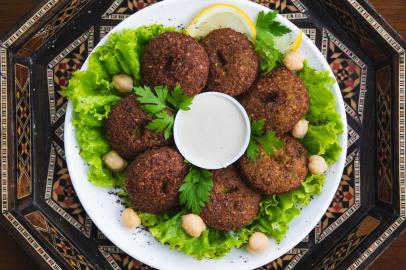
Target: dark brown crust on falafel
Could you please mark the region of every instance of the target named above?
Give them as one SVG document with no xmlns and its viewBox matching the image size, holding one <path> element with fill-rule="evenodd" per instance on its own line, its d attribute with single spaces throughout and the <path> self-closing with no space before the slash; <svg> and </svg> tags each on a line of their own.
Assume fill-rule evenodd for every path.
<svg viewBox="0 0 406 270">
<path fill-rule="evenodd" d="M 141 62 L 142 83 L 148 86 L 165 85 L 172 89 L 179 84 L 188 96 L 193 96 L 199 93 L 205 86 L 207 81 L 209 68 L 209 62 L 207 54 L 204 49 L 199 43 L 189 36 L 175 32 L 171 32 L 161 34 L 149 42 L 144 51 Z"/>
<path fill-rule="evenodd" d="M 309 106 L 309 100 L 308 93 L 302 80 L 296 75 L 285 68 L 279 68 L 271 73 L 270 75 L 266 75 L 258 80 L 253 86 L 248 96 L 244 98 L 241 102 L 244 107 L 251 118 L 256 120 L 265 119 L 266 123 L 266 129 L 270 129 L 274 130 L 279 134 L 283 134 L 289 132 L 298 121 L 308 112 Z"/>
<path fill-rule="evenodd" d="M 258 72 L 258 57 L 252 44 L 245 35 L 229 28 L 223 28 L 212 31 L 203 39 L 201 43 L 207 52 L 210 62 L 209 77 L 207 85 L 207 90 L 222 92 L 231 96 L 235 96 L 246 92 L 254 81 Z"/>
<path fill-rule="evenodd" d="M 273 156 L 268 156 L 261 147 L 257 160 L 253 162 L 244 155 L 239 162 L 241 170 L 247 181 L 250 186 L 265 195 L 277 194 L 291 191 L 300 187 L 308 172 L 308 164 L 307 151 L 298 140 L 290 136 L 287 136 L 282 139 L 285 143 L 284 147 L 276 151 Z"/>
<path fill-rule="evenodd" d="M 223 169 L 217 170 L 213 172 L 213 186 L 208 203 L 206 205 L 202 210 L 201 217 L 208 226 L 216 229 L 228 231 L 240 229 L 246 225 L 250 224 L 255 217 L 259 209 L 259 204 L 261 196 L 247 187 L 241 179 L 234 168 L 230 167 Z"/>
<path fill-rule="evenodd" d="M 137 156 L 128 169 L 126 180 L 126 188 L 133 207 L 138 210 L 150 213 L 161 213 L 169 210 L 178 205 L 178 190 L 182 184 L 187 171 L 187 167 L 182 157 L 175 149 L 168 147 L 163 147 L 149 150 Z"/>
<path fill-rule="evenodd" d="M 118 102 L 112 109 L 106 121 L 106 136 L 111 147 L 119 153 L 119 155 L 128 160 L 132 160 L 136 154 L 150 148 L 164 145 L 169 143 L 164 138 L 162 134 L 153 132 L 144 127 L 153 119 L 148 114 L 141 109 L 135 95 L 130 95 Z"/>
</svg>

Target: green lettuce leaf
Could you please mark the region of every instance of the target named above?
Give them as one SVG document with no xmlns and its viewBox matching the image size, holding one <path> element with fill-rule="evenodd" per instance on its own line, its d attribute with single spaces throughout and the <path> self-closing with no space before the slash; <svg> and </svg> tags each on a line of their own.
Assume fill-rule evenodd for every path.
<svg viewBox="0 0 406 270">
<path fill-rule="evenodd" d="M 118 96 L 114 95 L 109 82 L 99 78 L 98 74 L 92 71 L 76 71 L 69 83 L 68 87 L 64 91 L 64 95 L 72 102 L 74 113 L 72 122 L 76 129 L 76 136 L 80 149 L 80 154 L 84 160 L 88 163 L 89 167 L 88 177 L 89 181 L 96 185 L 106 187 L 113 187 L 118 178 L 105 167 L 102 160 L 102 156 L 110 150 L 110 148 L 105 138 L 103 129 L 104 121 L 107 117 L 113 105 L 122 98 Z"/>
<path fill-rule="evenodd" d="M 97 82 L 97 75 L 90 71 L 83 72 L 78 71 L 70 82 L 68 87 L 64 91 L 65 95 L 72 101 L 74 113 L 72 123 L 76 129 L 76 138 L 80 147 L 80 155 L 89 164 L 89 170 L 88 175 L 89 181 L 98 186 L 111 187 L 115 185 L 117 177 L 105 167 L 101 157 L 111 149 L 105 137 L 103 129 L 104 121 L 107 117 L 113 105 L 121 98 L 114 95 L 101 95 L 109 92 L 105 84 L 101 84 Z"/>
<path fill-rule="evenodd" d="M 246 229 L 236 232 L 225 232 L 209 228 L 204 231 L 200 237 L 196 238 L 192 237 L 185 233 L 181 226 L 181 216 L 187 212 L 181 211 L 171 217 L 164 215 L 157 216 L 157 215 L 142 213 L 140 215 L 143 225 L 148 226 L 149 230 L 155 238 L 157 238 L 161 243 L 166 244 L 172 249 L 176 249 L 194 257 L 197 259 L 210 258 L 220 258 L 227 254 L 234 247 L 239 247 L 247 241 L 251 232 Z"/>
<path fill-rule="evenodd" d="M 296 190 L 278 195 L 271 195 L 264 199 L 260 203 L 260 211 L 253 223 L 248 227 L 252 230 L 260 231 L 275 238 L 279 242 L 283 239 L 289 227 L 288 226 L 293 219 L 300 214 L 300 207 L 306 206 L 311 200 L 312 196 L 320 194 L 325 179 L 325 175 L 308 175 L 300 188 Z"/>
<path fill-rule="evenodd" d="M 299 74 L 300 77 L 304 82 L 309 94 L 310 102 L 310 108 L 306 118 L 309 122 L 309 130 L 302 142 L 308 151 L 309 155 L 322 155 L 326 160 L 328 164 L 332 164 L 337 161 L 337 159 L 342 150 L 339 144 L 338 138 L 337 136 L 343 133 L 343 125 L 340 116 L 336 110 L 336 100 L 333 94 L 328 87 L 336 82 L 330 75 L 329 71 L 323 71 L 319 72 L 309 66 L 307 62 L 305 62 L 304 68 Z"/>
</svg>

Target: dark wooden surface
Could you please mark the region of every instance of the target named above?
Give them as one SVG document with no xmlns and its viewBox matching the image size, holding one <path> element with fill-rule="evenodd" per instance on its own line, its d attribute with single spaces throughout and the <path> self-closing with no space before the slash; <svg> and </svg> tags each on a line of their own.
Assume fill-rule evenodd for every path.
<svg viewBox="0 0 406 270">
<path fill-rule="evenodd" d="M 32 260 L 22 251 L 11 237 L 10 238 L 1 226 L 0 229 L 0 270 L 40 270 L 34 264 Z M 36 5 L 42 1 L 38 0 L 0 0 L 0 37 L 3 37 L 6 32 L 13 26 Z M 369 270 L 396 270 L 405 269 L 406 261 L 406 234 L 402 234 L 370 267 Z M 406 39 L 406 21 L 404 17 L 406 13 L 406 0 L 393 0 L 389 1 L 383 0 L 369 0 L 375 7 L 396 30 Z"/>
</svg>

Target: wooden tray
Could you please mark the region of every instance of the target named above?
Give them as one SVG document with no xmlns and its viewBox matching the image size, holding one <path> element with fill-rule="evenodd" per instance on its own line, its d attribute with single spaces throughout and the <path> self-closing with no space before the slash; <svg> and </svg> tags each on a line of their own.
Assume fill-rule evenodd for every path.
<svg viewBox="0 0 406 270">
<path fill-rule="evenodd" d="M 63 139 L 63 128 L 66 100 L 60 93 L 73 71 L 77 70 L 100 39 L 120 21 L 155 1 L 143 0 L 50 0 L 44 2 L 0 42 L 1 134 L 1 209 L 0 222 L 43 269 L 151 269 L 131 258 L 116 247 L 93 225 L 77 198 L 71 183 L 65 161 Z M 314 229 L 301 243 L 286 254 L 260 269 L 347 269 L 366 268 L 406 227 L 405 129 L 405 43 L 365 0 L 257 0 L 262 4 L 278 11 L 298 25 L 317 45 L 330 64 L 338 80 L 345 101 L 349 127 L 347 160 L 340 186 L 327 212 Z"/>
</svg>

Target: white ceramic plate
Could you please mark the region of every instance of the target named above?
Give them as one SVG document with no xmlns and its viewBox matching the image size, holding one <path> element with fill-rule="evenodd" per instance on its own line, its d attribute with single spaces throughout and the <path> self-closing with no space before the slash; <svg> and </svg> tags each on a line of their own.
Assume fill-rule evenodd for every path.
<svg viewBox="0 0 406 270">
<path fill-rule="evenodd" d="M 202 269 L 208 270 L 213 269 L 219 270 L 224 269 L 253 269 L 261 266 L 277 258 L 287 252 L 302 240 L 312 229 L 321 218 L 327 209 L 338 187 L 344 166 L 346 154 L 347 136 L 346 119 L 344 105 L 337 83 L 332 89 L 337 99 L 337 109 L 345 126 L 343 134 L 340 138 L 340 143 L 343 149 L 338 162 L 329 168 L 326 181 L 321 195 L 314 198 L 310 204 L 302 210 L 301 214 L 291 222 L 290 227 L 284 240 L 278 245 L 272 239 L 270 247 L 264 252 L 254 255 L 248 253 L 243 249 L 234 249 L 226 256 L 218 260 L 197 260 L 193 258 L 175 250 L 171 250 L 166 246 L 161 244 L 146 231 L 125 229 L 120 222 L 120 211 L 124 208 L 116 202 L 117 198 L 113 195 L 109 195 L 107 189 L 96 187 L 87 181 L 87 166 L 80 156 L 74 129 L 71 122 L 72 118 L 72 107 L 69 102 L 65 120 L 65 149 L 68 168 L 76 192 L 84 208 L 97 227 L 116 245 L 129 255 L 153 267 L 160 269 L 174 269 L 179 270 Z M 135 28 L 142 25 L 158 23 L 170 26 L 186 26 L 194 16 L 204 7 L 218 3 L 229 3 L 240 7 L 255 21 L 259 10 L 267 11 L 268 9 L 252 2 L 237 0 L 167 0 L 148 7 L 136 13 L 116 26 L 111 32 L 117 32 L 124 28 Z M 300 50 L 306 55 L 311 66 L 321 70 L 326 70 L 330 67 L 314 44 L 305 35 Z M 300 30 L 281 15 L 276 19 L 287 26 L 296 34 Z M 105 43 L 108 38 L 108 34 L 99 44 Z M 87 69 L 86 62 L 81 69 Z"/>
</svg>

